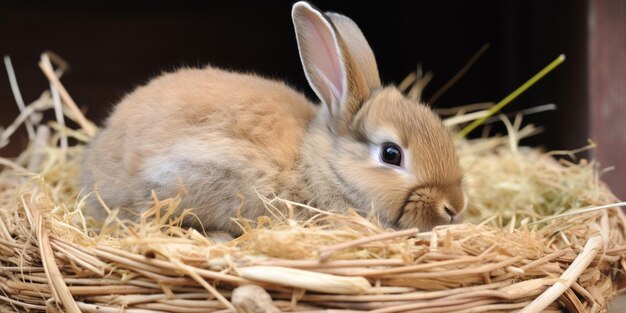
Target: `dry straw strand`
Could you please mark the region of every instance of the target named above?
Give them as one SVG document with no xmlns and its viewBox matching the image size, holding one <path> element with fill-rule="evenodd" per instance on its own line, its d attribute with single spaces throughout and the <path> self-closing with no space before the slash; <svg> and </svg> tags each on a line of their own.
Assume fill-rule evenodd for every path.
<svg viewBox="0 0 626 313">
<path fill-rule="evenodd" d="M 537 313 L 542 311 L 552 303 L 572 285 L 593 260 L 604 242 L 600 236 L 593 236 L 587 243 L 579 255 L 563 274 L 557 282 L 527 306 L 519 312 L 522 313 Z"/>
</svg>

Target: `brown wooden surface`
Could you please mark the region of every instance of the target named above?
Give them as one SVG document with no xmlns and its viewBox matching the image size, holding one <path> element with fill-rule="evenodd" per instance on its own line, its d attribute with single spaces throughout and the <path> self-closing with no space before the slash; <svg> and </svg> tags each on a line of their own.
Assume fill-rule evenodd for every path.
<svg viewBox="0 0 626 313">
<path fill-rule="evenodd" d="M 589 75 L 590 117 L 590 137 L 599 144 L 595 154 L 602 166 L 612 166 L 616 168 L 602 177 L 621 199 L 626 199 L 626 59 L 626 1 L 618 0 L 595 1 L 591 0 L 589 10 L 589 61 L 588 65 Z"/>
</svg>

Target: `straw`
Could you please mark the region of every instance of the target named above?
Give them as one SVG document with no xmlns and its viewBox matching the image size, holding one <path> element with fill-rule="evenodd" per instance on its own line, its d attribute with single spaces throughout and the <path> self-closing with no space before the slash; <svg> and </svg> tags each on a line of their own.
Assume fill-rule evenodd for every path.
<svg viewBox="0 0 626 313">
<path fill-rule="evenodd" d="M 61 134 L 61 139 L 60 143 L 61 149 L 61 158 L 65 157 L 68 146 L 68 139 L 67 135 L 64 130 L 65 128 L 65 122 L 62 104 L 61 101 L 58 89 L 52 82 L 49 83 L 53 101 L 54 105 L 54 110 L 56 119 L 61 129 L 60 136 Z M 47 71 L 53 72 L 53 67 L 48 57 L 45 53 L 41 55 L 41 60 L 40 62 Z"/>
<path fill-rule="evenodd" d="M 25 112 L 26 107 L 20 91 L 16 76 L 12 64 L 11 59 L 8 55 L 4 55 L 4 60 L 5 66 L 9 80 L 10 86 L 15 99 L 17 105 L 21 113 Z M 30 140 L 34 140 L 35 134 L 33 124 L 34 121 L 31 121 L 30 119 L 25 121 L 26 129 Z"/>
<path fill-rule="evenodd" d="M 458 133 L 457 132 L 457 137 L 463 138 L 469 134 L 473 130 L 480 125 L 488 118 L 499 111 L 508 104 L 529 88 L 559 65 L 565 60 L 565 55 L 561 54 L 553 61 L 510 94 L 495 105 L 489 109 L 488 113 L 473 122 Z"/>
<path fill-rule="evenodd" d="M 454 76 L 434 93 L 426 102 L 432 105 L 450 88 L 461 78 L 465 75 L 465 74 L 474 64 L 488 49 L 490 45 L 487 43 L 480 48 Z"/>
<path fill-rule="evenodd" d="M 96 128 L 94 124 L 86 119 L 76 104 L 58 78 L 49 62 L 45 62 L 48 59 L 47 54 L 43 53 L 42 56 L 42 61 L 39 62 L 39 67 L 49 80 L 51 85 L 55 87 L 59 94 L 72 113 L 76 121 L 87 134 L 92 137 L 96 134 Z"/>
<path fill-rule="evenodd" d="M 603 242 L 602 238 L 599 236 L 593 236 L 587 243 L 579 255 L 563 274 L 557 282 L 527 306 L 519 312 L 522 313 L 537 313 L 542 311 L 552 303 L 568 289 L 578 278 L 589 265 L 599 251 Z"/>
</svg>

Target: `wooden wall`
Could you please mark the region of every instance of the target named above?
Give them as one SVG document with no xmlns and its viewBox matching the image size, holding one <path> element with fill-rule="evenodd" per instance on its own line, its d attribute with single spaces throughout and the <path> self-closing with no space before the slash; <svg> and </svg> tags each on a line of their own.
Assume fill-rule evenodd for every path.
<svg viewBox="0 0 626 313">
<path fill-rule="evenodd" d="M 599 144 L 594 154 L 603 166 L 612 166 L 616 168 L 602 177 L 622 200 L 626 199 L 626 1 L 618 0 L 606 0 L 604 1 L 590 1 L 588 22 L 589 28 L 589 64 L 588 62 L 590 105 L 589 109 L 590 129 L 590 137 Z"/>
</svg>

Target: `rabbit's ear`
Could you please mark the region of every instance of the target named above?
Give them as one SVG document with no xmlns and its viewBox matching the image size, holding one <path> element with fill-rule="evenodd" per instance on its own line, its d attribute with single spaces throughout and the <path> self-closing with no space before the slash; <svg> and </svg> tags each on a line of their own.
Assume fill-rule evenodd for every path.
<svg viewBox="0 0 626 313">
<path fill-rule="evenodd" d="M 358 67 L 360 71 L 359 75 L 362 75 L 370 89 L 378 88 L 381 84 L 376 61 L 374 54 L 372 50 L 360 29 L 353 20 L 341 14 L 330 12 L 326 12 L 325 14 L 331 21 L 336 30 L 340 36 L 340 40 L 345 44 L 345 48 L 354 61 L 354 65 Z"/>
<path fill-rule="evenodd" d="M 301 60 L 309 83 L 317 95 L 328 108 L 336 124 L 334 126 L 347 125 L 369 94 L 371 89 L 379 87 L 380 83 L 375 60 L 372 52 L 363 35 L 354 22 L 344 16 L 332 12 L 329 18 L 306 2 L 300 1 L 293 6 L 292 14 Z"/>
</svg>

